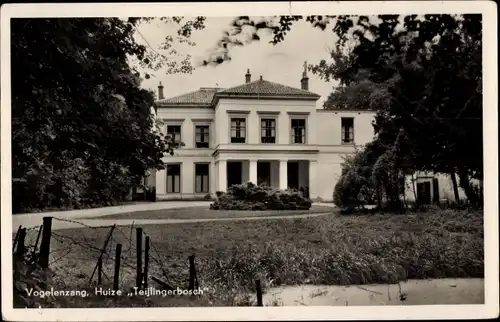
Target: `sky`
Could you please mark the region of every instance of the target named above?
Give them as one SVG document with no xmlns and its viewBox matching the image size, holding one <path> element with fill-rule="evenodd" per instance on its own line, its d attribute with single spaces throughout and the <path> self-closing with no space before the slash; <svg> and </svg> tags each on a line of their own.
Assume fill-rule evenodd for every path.
<svg viewBox="0 0 500 322">
<path fill-rule="evenodd" d="M 260 41 L 232 49 L 230 53 L 232 59 L 217 66 L 196 66 L 192 74 L 167 74 L 161 70 L 154 72 L 152 78 L 143 80 L 142 87 L 153 90 L 156 94 L 160 80 L 164 86 L 164 94 L 167 98 L 179 95 L 205 87 L 217 87 L 226 88 L 243 84 L 246 72 L 249 68 L 252 75 L 252 81 L 261 78 L 274 82 L 294 87 L 299 88 L 305 61 L 314 64 L 329 57 L 329 48 L 333 48 L 335 40 L 334 34 L 330 27 L 323 31 L 304 21 L 299 21 L 289 32 L 282 43 L 275 45 L 269 44 L 270 36 L 261 37 Z M 205 30 L 194 31 L 190 39 L 196 43 L 195 47 L 190 47 L 181 45 L 175 48 L 190 54 L 194 65 L 200 60 L 208 58 L 211 51 L 216 45 L 224 31 L 228 29 L 232 21 L 232 17 L 207 17 Z M 138 29 L 140 34 L 136 38 L 138 42 L 156 49 L 165 37 L 175 31 L 174 26 L 170 27 L 161 21 L 140 25 Z M 323 102 L 332 90 L 334 83 L 327 83 L 308 71 L 309 81 L 309 90 L 322 96 L 317 105 L 319 109 Z"/>
</svg>

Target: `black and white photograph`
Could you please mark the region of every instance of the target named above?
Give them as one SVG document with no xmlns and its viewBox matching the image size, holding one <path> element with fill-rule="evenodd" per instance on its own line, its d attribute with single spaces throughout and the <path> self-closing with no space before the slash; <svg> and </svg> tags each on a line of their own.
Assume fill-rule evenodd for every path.
<svg viewBox="0 0 500 322">
<path fill-rule="evenodd" d="M 1 113 L 2 310 L 6 321 L 153 320 L 385 319 L 498 317 L 498 100 L 496 4 L 488 1 L 398 2 L 291 2 L 72 4 L 3 5 L 1 9 L 2 54 Z"/>
</svg>

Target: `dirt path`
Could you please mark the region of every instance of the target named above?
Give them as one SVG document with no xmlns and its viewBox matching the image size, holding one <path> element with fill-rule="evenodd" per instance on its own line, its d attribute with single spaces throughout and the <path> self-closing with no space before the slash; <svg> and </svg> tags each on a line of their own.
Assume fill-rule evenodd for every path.
<svg viewBox="0 0 500 322">
<path fill-rule="evenodd" d="M 114 225 L 121 226 L 138 225 L 167 224 L 192 223 L 220 221 L 232 221 L 255 220 L 288 219 L 315 217 L 327 215 L 331 215 L 331 213 L 316 213 L 313 214 L 274 216 L 243 217 L 235 218 L 216 218 L 194 219 L 162 219 L 158 220 L 124 219 L 115 220 L 97 219 L 83 219 L 73 218 L 71 219 L 55 216 L 52 225 L 52 230 L 58 230 L 74 228 L 83 228 L 84 226 L 97 227 Z M 19 225 L 27 228 L 41 225 L 42 221 L 41 216 L 27 220 L 23 220 L 17 216 L 13 216 L 12 232 L 16 232 Z"/>
<path fill-rule="evenodd" d="M 465 279 L 446 279 L 412 280 L 398 284 L 384 285 L 380 284 L 352 286 L 320 286 L 314 285 L 288 286 L 270 289 L 263 295 L 265 305 L 304 306 L 350 306 L 391 305 L 436 305 L 471 304 L 484 304 L 485 300 L 484 289 L 484 279 L 475 278 Z"/>
<path fill-rule="evenodd" d="M 13 230 L 16 230 L 21 225 L 26 228 L 33 227 L 40 225 L 44 216 L 71 220 L 80 221 L 80 218 L 90 219 L 93 217 L 100 217 L 118 214 L 144 211 L 170 209 L 196 207 L 209 207 L 210 202 L 206 201 L 195 201 L 191 202 L 181 201 L 170 201 L 166 202 L 146 203 L 118 206 L 97 208 L 77 210 L 48 212 L 38 213 L 17 214 L 11 216 Z M 58 229 L 59 225 L 54 220 L 54 229 Z"/>
</svg>

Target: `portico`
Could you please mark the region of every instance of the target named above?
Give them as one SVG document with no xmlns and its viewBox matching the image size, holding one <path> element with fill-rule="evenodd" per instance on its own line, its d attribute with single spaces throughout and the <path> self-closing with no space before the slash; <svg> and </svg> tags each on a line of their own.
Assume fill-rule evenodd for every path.
<svg viewBox="0 0 500 322">
<path fill-rule="evenodd" d="M 227 188 L 233 185 L 251 182 L 258 185 L 267 185 L 274 189 L 293 189 L 308 188 L 310 193 L 314 193 L 314 186 L 313 182 L 316 176 L 316 161 L 305 159 L 289 159 L 285 158 L 277 159 L 259 159 L 258 158 L 245 160 L 237 159 L 218 160 L 215 164 L 216 171 L 216 191 L 227 191 Z"/>
</svg>

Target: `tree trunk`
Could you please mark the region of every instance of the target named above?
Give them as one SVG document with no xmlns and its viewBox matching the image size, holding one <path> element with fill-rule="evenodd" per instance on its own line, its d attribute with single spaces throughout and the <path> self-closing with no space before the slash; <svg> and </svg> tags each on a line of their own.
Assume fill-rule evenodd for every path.
<svg viewBox="0 0 500 322">
<path fill-rule="evenodd" d="M 474 190 L 468 176 L 467 169 L 458 169 L 459 184 L 462 189 L 463 187 L 463 189 L 468 200 L 470 204 L 477 206 L 478 205 L 476 192 Z"/>
<path fill-rule="evenodd" d="M 382 208 L 382 194 L 380 185 L 377 185 L 376 189 L 377 199 L 377 206 L 380 211 Z"/>
<path fill-rule="evenodd" d="M 417 198 L 418 200 L 417 195 L 416 188 L 415 184 L 416 180 L 414 177 L 414 175 L 412 172 L 411 176 L 412 186 L 414 197 L 415 203 L 417 203 Z"/>
<path fill-rule="evenodd" d="M 454 170 L 451 170 L 449 173 L 450 177 L 452 181 L 454 194 L 455 200 L 457 204 L 458 202 L 459 204 L 460 200 L 459 194 L 457 181 L 456 179 L 456 175 Z"/>
</svg>

